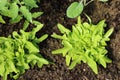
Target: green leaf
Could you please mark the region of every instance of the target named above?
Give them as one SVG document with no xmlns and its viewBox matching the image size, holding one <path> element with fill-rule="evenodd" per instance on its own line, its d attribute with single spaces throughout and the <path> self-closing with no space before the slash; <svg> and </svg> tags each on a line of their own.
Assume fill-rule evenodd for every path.
<svg viewBox="0 0 120 80">
<path fill-rule="evenodd" d="M 57 24 L 58 28 L 59 29 L 61 33 L 67 33 L 67 35 L 70 31 L 70 30 L 66 28 L 62 25 L 61 24 Z"/>
<path fill-rule="evenodd" d="M 23 29 L 24 31 L 28 28 L 29 24 L 29 23 L 26 19 L 23 25 Z"/>
<path fill-rule="evenodd" d="M 19 9 L 17 4 L 15 3 L 11 3 L 10 8 L 9 12 L 10 10 L 10 15 L 13 20 L 18 16 L 18 13 Z"/>
<path fill-rule="evenodd" d="M 11 14 L 8 8 L 6 7 L 4 8 L 0 11 L 1 15 L 8 16 L 6 17 L 11 17 Z"/>
<path fill-rule="evenodd" d="M 0 76 L 3 76 L 5 70 L 4 65 L 5 65 L 3 61 L 1 64 L 0 62 Z"/>
<path fill-rule="evenodd" d="M 66 55 L 66 65 L 69 66 L 71 58 L 69 55 Z"/>
<path fill-rule="evenodd" d="M 105 34 L 104 37 L 107 38 L 113 33 L 114 29 L 113 28 L 109 29 Z"/>
<path fill-rule="evenodd" d="M 66 35 L 61 36 L 56 34 L 57 33 L 54 33 L 50 36 L 52 37 L 60 39 L 66 39 L 67 38 Z"/>
<path fill-rule="evenodd" d="M 98 71 L 96 62 L 90 58 L 86 58 L 88 59 L 87 62 L 87 63 L 93 71 L 97 74 L 98 74 Z"/>
<path fill-rule="evenodd" d="M 29 51 L 29 53 L 35 52 L 39 52 L 39 50 L 35 45 L 30 42 L 27 41 L 25 45 L 25 46 Z"/>
<path fill-rule="evenodd" d="M 46 39 L 48 36 L 48 34 L 44 34 L 44 35 L 39 38 L 40 39 L 35 40 L 36 43 L 39 43 Z"/>
<path fill-rule="evenodd" d="M 29 54 L 31 55 L 27 55 L 27 61 L 28 63 L 34 60 L 38 60 L 36 61 L 43 63 L 44 64 L 48 64 L 48 61 L 46 60 L 41 57 L 39 57 L 33 54 Z"/>
<path fill-rule="evenodd" d="M 26 6 L 30 6 L 31 8 L 36 7 L 38 7 L 35 0 L 29 0 L 31 1 L 27 0 L 23 0 Z"/>
<path fill-rule="evenodd" d="M 19 15 L 13 20 L 14 19 L 10 19 L 10 23 L 15 24 L 13 23 L 17 23 L 22 19 L 21 15 Z"/>
<path fill-rule="evenodd" d="M 32 15 L 26 7 L 27 6 L 21 6 L 20 9 L 20 11 L 26 19 L 30 22 L 32 22 Z M 30 1 L 29 0 L 29 2 L 30 2 Z"/>
<path fill-rule="evenodd" d="M 38 21 L 33 20 L 32 23 L 33 24 L 37 26 L 37 25 L 41 25 L 42 24 Z"/>
<path fill-rule="evenodd" d="M 0 10 L 2 10 L 5 6 L 7 4 L 7 0 L 0 0 Z"/>
<path fill-rule="evenodd" d="M 102 57 L 99 61 L 101 65 L 105 68 L 106 68 L 106 63 L 104 59 Z"/>
<path fill-rule="evenodd" d="M 1 15 L 0 16 L 0 23 L 6 24 L 5 23 L 5 22 Z"/>
<path fill-rule="evenodd" d="M 14 71 L 16 73 L 17 73 L 17 69 L 16 68 L 13 60 L 7 60 L 7 62 L 13 72 Z"/>
<path fill-rule="evenodd" d="M 67 16 L 70 18 L 74 18 L 78 16 L 82 13 L 84 6 L 82 2 L 83 1 L 79 2 L 74 2 L 68 7 L 67 12 Z"/>
<path fill-rule="evenodd" d="M 32 18 L 36 18 L 42 15 L 44 13 L 42 12 L 35 12 L 33 13 L 32 14 Z"/>
</svg>

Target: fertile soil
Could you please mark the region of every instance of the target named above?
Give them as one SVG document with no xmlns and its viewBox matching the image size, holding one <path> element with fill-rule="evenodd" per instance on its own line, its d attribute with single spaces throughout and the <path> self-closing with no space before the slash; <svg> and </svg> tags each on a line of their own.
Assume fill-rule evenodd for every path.
<svg viewBox="0 0 120 80">
<path fill-rule="evenodd" d="M 111 28 L 112 27 L 114 27 L 114 31 L 110 38 L 111 38 L 110 42 L 108 42 L 108 46 L 106 47 L 108 51 L 108 56 L 111 60 L 112 58 L 112 63 L 108 64 L 107 63 L 107 68 L 104 68 L 100 65 L 98 65 L 99 72 L 100 73 L 96 74 L 90 69 L 88 65 L 83 63 L 76 65 L 75 69 L 69 70 L 65 63 L 65 58 L 60 55 L 53 55 L 52 56 L 51 51 L 62 47 L 60 40 L 55 39 L 50 37 L 50 35 L 54 32 L 60 34 L 56 25 L 59 23 L 63 24 L 66 27 L 70 29 L 71 29 L 71 25 L 73 25 L 75 24 L 77 19 L 70 19 L 66 17 L 66 10 L 69 5 L 74 1 L 80 1 L 78 0 L 41 0 L 40 4 L 37 5 L 41 6 L 37 9 L 33 9 L 32 11 L 42 11 L 45 13 L 40 17 L 36 19 L 44 24 L 44 25 L 43 29 L 37 33 L 37 35 L 38 37 L 46 33 L 49 34 L 49 37 L 43 42 L 39 44 L 41 53 L 43 56 L 44 57 L 50 61 L 54 62 L 54 64 L 44 65 L 41 69 L 36 66 L 32 69 L 27 70 L 24 74 L 20 76 L 18 80 L 120 80 L 120 0 L 110 0 L 106 3 L 103 3 L 95 1 L 87 6 L 84 11 L 87 15 L 89 15 L 92 20 L 93 23 L 95 24 L 101 20 L 104 19 L 106 19 L 107 26 L 105 30 L 107 30 Z M 16 24 L 10 24 L 8 23 L 4 25 L 2 24 L 0 24 L 0 36 L 7 36 L 13 32 L 14 30 L 19 31 L 22 27 L 24 21 L 23 19 L 20 23 Z M 82 14 L 82 19 L 83 21 L 87 21 L 86 17 Z M 30 26 L 29 30 L 34 26 Z M 8 79 L 11 80 L 13 79 Z"/>
</svg>

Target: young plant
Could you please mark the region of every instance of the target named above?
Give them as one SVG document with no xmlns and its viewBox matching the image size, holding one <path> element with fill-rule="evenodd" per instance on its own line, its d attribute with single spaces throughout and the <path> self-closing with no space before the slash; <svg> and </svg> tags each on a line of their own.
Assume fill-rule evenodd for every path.
<svg viewBox="0 0 120 80">
<path fill-rule="evenodd" d="M 46 34 L 39 38 L 38 38 L 35 36 L 38 31 L 42 28 L 43 24 L 38 24 L 36 28 L 32 28 L 34 29 L 30 32 L 25 32 L 24 30 L 20 30 L 20 34 L 18 34 L 15 30 L 12 35 L 6 38 L 7 37 L 0 37 L 0 76 L 4 79 L 2 80 L 7 80 L 7 76 L 10 75 L 10 77 L 15 78 L 13 79 L 17 79 L 19 76 L 19 75 L 24 73 L 26 69 L 29 69 L 31 65 L 33 68 L 36 63 L 40 69 L 43 65 L 44 64 L 48 64 L 49 62 L 41 56 L 39 49 L 38 43 L 42 42 L 43 40 L 47 38 L 48 35 Z"/>
<path fill-rule="evenodd" d="M 4 16 L 11 18 L 10 19 L 10 21 L 8 22 L 12 23 L 16 23 L 20 21 L 23 17 L 26 18 L 27 21 L 32 22 L 32 19 L 37 17 L 41 15 L 43 12 L 39 12 L 31 13 L 30 10 L 34 8 L 37 8 L 38 7 L 36 3 L 40 1 L 38 0 L 0 0 L 0 23 L 5 23 L 5 20 L 1 17 Z"/>
<path fill-rule="evenodd" d="M 58 35 L 54 33 L 52 36 L 52 37 L 57 38 L 62 40 L 62 42 L 63 48 L 56 50 L 52 51 L 53 54 L 61 54 L 61 52 L 66 59 L 66 64 L 71 70 L 74 66 L 75 67 L 76 64 L 80 64 L 82 62 L 87 63 L 92 70 L 97 74 L 98 73 L 97 64 L 97 63 L 102 65 L 105 69 L 106 67 L 106 63 L 111 63 L 111 61 L 107 56 L 107 52 L 108 52 L 105 47 L 106 45 L 107 47 L 106 41 L 108 41 L 110 40 L 109 37 L 112 33 L 113 32 L 113 28 L 109 29 L 105 34 L 104 27 L 106 26 L 105 24 L 105 20 L 100 21 L 97 25 L 92 24 L 90 19 L 88 16 L 88 18 L 90 22 L 90 24 L 86 22 L 82 23 L 81 24 L 80 17 L 78 17 L 78 21 L 77 24 L 72 26 L 72 31 L 71 31 L 63 26 L 64 25 L 58 24 L 58 28 L 63 35 Z"/>
<path fill-rule="evenodd" d="M 90 0 L 88 3 L 86 0 L 82 0 L 78 2 L 74 2 L 72 3 L 71 4 L 67 9 L 66 13 L 67 17 L 72 18 L 74 18 L 80 15 L 83 11 L 84 7 L 88 5 L 89 4 L 95 0 Z M 97 0 L 103 2 L 109 1 L 107 0 Z"/>
</svg>

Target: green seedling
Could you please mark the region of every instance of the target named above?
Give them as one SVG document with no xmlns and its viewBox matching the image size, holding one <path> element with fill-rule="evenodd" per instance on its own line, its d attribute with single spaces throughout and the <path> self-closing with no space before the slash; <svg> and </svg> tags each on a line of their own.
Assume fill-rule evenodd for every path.
<svg viewBox="0 0 120 80">
<path fill-rule="evenodd" d="M 39 38 L 35 37 L 37 31 L 38 32 L 43 26 L 43 24 L 38 24 L 36 28 L 32 28 L 34 29 L 30 32 L 25 32 L 24 30 L 20 30 L 20 34 L 18 34 L 15 30 L 12 34 L 12 35 L 6 38 L 7 37 L 0 37 L 0 75 L 2 78 L 2 80 L 7 80 L 7 78 L 8 74 L 11 78 L 16 79 L 20 76 L 19 75 L 24 73 L 25 71 L 26 70 L 30 68 L 31 65 L 31 68 L 32 66 L 33 68 L 36 63 L 40 69 L 43 65 L 44 64 L 49 64 L 49 63 L 46 59 L 45 60 L 42 56 L 39 52 L 40 52 L 39 48 L 38 43 L 42 42 L 43 40 L 47 38 L 48 35 L 46 34 Z"/>
<path fill-rule="evenodd" d="M 72 18 L 74 18 L 80 15 L 83 11 L 85 6 L 86 6 L 92 2 L 96 0 L 90 0 L 88 3 L 86 0 L 82 0 L 78 2 L 75 2 L 71 3 L 71 4 L 67 9 L 66 13 L 67 17 Z M 103 2 L 109 1 L 107 0 L 97 0 Z"/>
<path fill-rule="evenodd" d="M 72 26 L 72 31 L 66 28 L 63 25 L 59 24 L 58 23 L 58 28 L 63 35 L 58 35 L 55 33 L 52 34 L 52 37 L 57 38 L 62 40 L 62 42 L 63 48 L 56 50 L 52 51 L 53 54 L 59 54 L 63 53 L 62 54 L 66 59 L 66 65 L 69 66 L 69 70 L 70 69 L 74 68 L 76 64 L 80 64 L 82 62 L 87 63 L 92 70 L 97 74 L 98 74 L 97 64 L 101 64 L 105 69 L 106 67 L 106 63 L 111 63 L 111 61 L 107 56 L 108 51 L 106 50 L 105 46 L 107 46 L 106 40 L 107 41 L 111 40 L 110 39 L 109 36 L 112 34 L 113 30 L 113 28 L 110 29 L 105 33 L 104 29 L 106 25 L 105 24 L 105 20 L 100 21 L 97 25 L 92 24 L 90 18 L 88 17 L 90 24 L 86 22 L 82 23 L 81 22 L 80 17 L 78 17 L 78 22 L 77 24 Z"/>
<path fill-rule="evenodd" d="M 31 13 L 30 10 L 34 8 L 35 8 L 39 7 L 37 6 L 37 2 L 39 2 L 39 0 L 0 0 L 0 23 L 4 23 L 5 25 L 5 20 L 1 17 L 4 16 L 9 17 L 10 18 L 9 22 L 12 23 L 16 23 L 20 21 L 23 17 L 28 21 L 32 23 L 32 19 L 37 17 L 41 15 L 43 12 L 39 12 Z"/>
</svg>

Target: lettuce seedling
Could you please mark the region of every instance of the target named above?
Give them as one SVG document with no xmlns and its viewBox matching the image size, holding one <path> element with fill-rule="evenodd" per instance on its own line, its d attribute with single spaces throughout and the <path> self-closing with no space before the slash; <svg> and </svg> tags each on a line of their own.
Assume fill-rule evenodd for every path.
<svg viewBox="0 0 120 80">
<path fill-rule="evenodd" d="M 80 15 L 83 11 L 85 6 L 86 6 L 95 0 L 89 0 L 87 3 L 87 0 L 80 0 L 79 2 L 75 2 L 71 3 L 69 7 L 67 9 L 66 14 L 68 18 L 74 18 Z M 97 0 L 103 2 L 109 1 L 107 0 Z"/>
<path fill-rule="evenodd" d="M 2 80 L 7 80 L 7 76 L 10 75 L 10 77 L 15 78 L 13 79 L 17 79 L 19 76 L 19 75 L 24 73 L 25 71 L 26 70 L 30 68 L 31 65 L 33 68 L 36 63 L 40 68 L 44 65 L 42 64 L 46 64 L 50 63 L 45 59 L 42 56 L 39 52 L 40 52 L 39 49 L 38 43 L 42 42 L 43 40 L 47 38 L 48 35 L 46 34 L 39 38 L 38 38 L 35 36 L 38 31 L 42 28 L 43 24 L 38 24 L 36 28 L 33 28 L 31 32 L 25 32 L 24 30 L 20 30 L 20 34 L 18 34 L 15 30 L 12 34 L 12 35 L 6 38 L 7 37 L 0 37 L 0 76 L 4 79 Z"/>
<path fill-rule="evenodd" d="M 0 0 L 0 23 L 5 23 L 4 18 L 3 20 L 2 16 L 5 16 L 10 18 L 10 21 L 8 22 L 13 23 L 17 23 L 18 22 L 24 17 L 27 21 L 32 22 L 32 19 L 37 17 L 41 15 L 43 12 L 37 12 L 31 13 L 30 10 L 34 8 L 37 8 L 38 7 L 37 2 L 40 2 L 40 0 Z"/>
<path fill-rule="evenodd" d="M 97 63 L 102 65 L 105 69 L 106 67 L 106 63 L 111 63 L 111 61 L 107 56 L 107 52 L 108 52 L 105 47 L 106 46 L 107 46 L 106 40 L 107 41 L 111 40 L 110 39 L 109 36 L 112 34 L 113 30 L 113 28 L 109 29 L 105 34 L 104 27 L 106 26 L 105 24 L 105 20 L 100 21 L 97 25 L 92 24 L 90 19 L 88 16 L 90 23 L 90 24 L 86 22 L 82 23 L 81 24 L 80 17 L 78 17 L 78 21 L 77 24 L 72 26 L 72 31 L 64 27 L 64 26 L 60 24 L 56 25 L 58 26 L 58 28 L 63 35 L 62 36 L 55 33 L 52 34 L 52 37 L 57 38 L 62 40 L 62 42 L 63 48 L 56 50 L 52 51 L 53 54 L 60 54 L 62 53 L 66 60 L 66 64 L 71 70 L 74 66 L 75 67 L 76 64 L 80 64 L 82 62 L 87 63 L 92 70 L 97 74 L 98 73 L 97 64 Z"/>
</svg>

